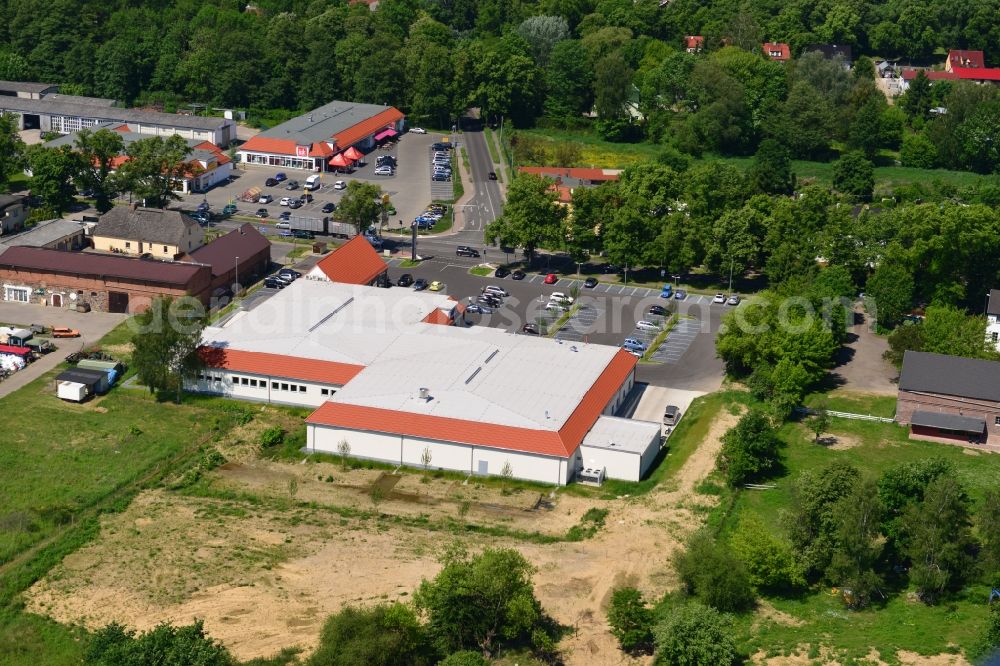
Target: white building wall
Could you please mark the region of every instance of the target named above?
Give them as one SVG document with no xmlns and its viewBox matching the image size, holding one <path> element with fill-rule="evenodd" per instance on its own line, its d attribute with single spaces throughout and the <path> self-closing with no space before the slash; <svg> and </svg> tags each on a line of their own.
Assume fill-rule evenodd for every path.
<svg viewBox="0 0 1000 666">
<path fill-rule="evenodd" d="M 986 338 L 988 343 L 992 344 L 1000 352 L 1000 318 L 994 315 L 988 315 L 987 317 Z"/>
<path fill-rule="evenodd" d="M 634 384 L 635 376 L 634 368 L 622 385 L 611 399 L 602 412 L 605 415 L 613 415 L 624 401 Z"/>
<path fill-rule="evenodd" d="M 580 450 L 584 467 L 599 468 L 603 467 L 607 478 L 617 479 L 627 481 L 639 481 L 641 477 L 641 455 L 637 453 L 623 450 L 617 451 L 601 448 L 581 446 Z"/>
<path fill-rule="evenodd" d="M 535 455 L 533 454 L 476 447 L 473 453 L 473 474 L 480 474 L 484 463 L 487 474 L 496 476 L 500 475 L 505 463 L 510 462 L 514 478 L 553 484 L 565 484 L 565 459 Z"/>
<path fill-rule="evenodd" d="M 350 446 L 350 457 L 370 459 L 399 464 L 402 438 L 397 435 L 354 430 L 307 424 L 307 446 L 315 451 L 340 455 L 338 448 L 340 442 L 346 440 Z"/>
<path fill-rule="evenodd" d="M 295 406 L 318 407 L 328 400 L 340 386 L 241 372 L 233 372 L 225 370 L 205 369 L 199 373 L 201 376 L 185 383 L 185 387 L 187 391 L 220 395 L 230 398 Z M 291 390 L 294 385 L 296 391 Z"/>
<path fill-rule="evenodd" d="M 410 437 L 405 437 L 403 445 L 402 464 L 417 467 L 423 467 L 422 456 L 426 447 L 431 455 L 431 460 L 428 466 L 429 469 L 444 469 L 471 473 L 473 469 L 473 451 L 471 446 Z"/>
</svg>

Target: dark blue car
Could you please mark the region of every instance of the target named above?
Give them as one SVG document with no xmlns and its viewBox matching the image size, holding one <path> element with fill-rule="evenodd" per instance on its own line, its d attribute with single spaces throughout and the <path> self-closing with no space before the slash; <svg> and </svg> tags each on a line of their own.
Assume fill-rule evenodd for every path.
<svg viewBox="0 0 1000 666">
<path fill-rule="evenodd" d="M 275 174 L 274 179 L 275 180 L 280 183 L 280 182 L 287 180 L 287 175 L 283 172 L 279 172 Z"/>
</svg>

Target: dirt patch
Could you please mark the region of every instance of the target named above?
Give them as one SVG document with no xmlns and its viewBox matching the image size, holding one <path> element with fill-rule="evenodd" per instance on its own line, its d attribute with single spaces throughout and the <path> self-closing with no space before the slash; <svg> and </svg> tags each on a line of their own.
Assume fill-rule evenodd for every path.
<svg viewBox="0 0 1000 666">
<path fill-rule="evenodd" d="M 903 666 L 970 666 L 970 662 L 963 656 L 959 654 L 943 654 L 928 656 L 924 656 L 910 651 L 900 650 L 895 654 Z"/>
<path fill-rule="evenodd" d="M 784 626 L 802 626 L 805 622 L 789 614 L 779 610 L 765 600 L 760 600 L 757 607 L 753 624 L 753 630 L 756 631 L 762 626 L 766 624 L 774 624 Z"/>
<path fill-rule="evenodd" d="M 114 620 L 143 631 L 163 621 L 181 623 L 202 617 L 210 634 L 224 642 L 241 660 L 271 654 L 288 645 L 314 648 L 324 619 L 342 606 L 408 598 L 423 578 L 436 575 L 438 550 L 459 538 L 452 532 L 404 526 L 387 518 L 349 519 L 323 509 L 299 508 L 280 511 L 253 504 L 148 492 L 138 497 L 125 513 L 105 518 L 100 539 L 68 558 L 27 593 L 29 609 L 67 623 L 79 622 L 93 629 Z M 671 552 L 703 520 L 694 488 L 713 470 L 723 433 L 738 421 L 739 413 L 721 412 L 671 483 L 642 496 L 608 501 L 553 493 L 551 510 L 532 511 L 541 494 L 527 491 L 506 495 L 498 488 L 404 473 L 391 492 L 412 492 L 427 499 L 422 503 L 382 500 L 378 512 L 435 519 L 458 516 L 462 506 L 469 505 L 461 519 L 562 534 L 592 507 L 608 509 L 604 527 L 588 541 L 539 544 L 485 536 L 463 537 L 471 548 L 513 545 L 538 568 L 533 580 L 541 603 L 558 621 L 576 630 L 560 644 L 568 666 L 627 663 L 604 621 L 611 590 L 622 584 L 634 584 L 650 598 L 657 598 L 676 584 L 668 564 Z M 292 488 L 297 502 L 371 509 L 369 489 L 382 471 L 346 470 L 329 463 L 284 464 L 258 460 L 251 463 L 229 463 L 212 474 L 218 485 L 261 496 L 288 499 Z"/>
</svg>

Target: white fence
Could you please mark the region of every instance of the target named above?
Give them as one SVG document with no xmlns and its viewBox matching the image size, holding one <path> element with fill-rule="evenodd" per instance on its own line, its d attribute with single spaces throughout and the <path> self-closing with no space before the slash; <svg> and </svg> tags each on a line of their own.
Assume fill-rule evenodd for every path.
<svg viewBox="0 0 1000 666">
<path fill-rule="evenodd" d="M 827 415 L 834 417 L 884 423 L 893 423 L 896 419 L 889 417 L 883 417 L 866 414 L 860 414 L 830 410 L 826 410 Z M 805 414 L 814 414 L 817 410 L 800 407 L 795 410 Z"/>
</svg>

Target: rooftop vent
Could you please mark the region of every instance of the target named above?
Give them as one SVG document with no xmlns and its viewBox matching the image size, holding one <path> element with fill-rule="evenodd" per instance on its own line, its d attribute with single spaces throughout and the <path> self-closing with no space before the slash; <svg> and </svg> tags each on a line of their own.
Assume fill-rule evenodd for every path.
<svg viewBox="0 0 1000 666">
<path fill-rule="evenodd" d="M 482 369 L 482 366 L 479 366 L 465 381 L 466 385 L 470 383 L 479 373 Z"/>
<path fill-rule="evenodd" d="M 497 349 L 492 352 L 487 358 L 484 363 L 488 363 L 499 353 L 499 349 Z"/>
<path fill-rule="evenodd" d="M 419 390 L 419 395 L 420 399 L 426 400 L 430 399 L 429 389 L 425 387 L 421 387 Z"/>
</svg>

